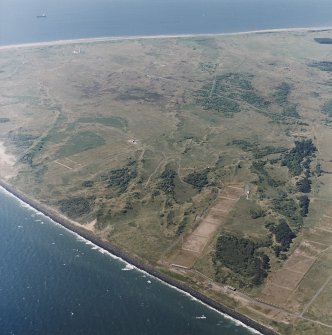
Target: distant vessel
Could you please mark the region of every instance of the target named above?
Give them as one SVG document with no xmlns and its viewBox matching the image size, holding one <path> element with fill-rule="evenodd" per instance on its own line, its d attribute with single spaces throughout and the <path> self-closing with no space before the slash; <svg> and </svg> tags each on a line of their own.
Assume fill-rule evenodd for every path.
<svg viewBox="0 0 332 335">
<path fill-rule="evenodd" d="M 46 13 L 43 13 L 40 15 L 35 16 L 38 18 L 46 18 Z"/>
</svg>

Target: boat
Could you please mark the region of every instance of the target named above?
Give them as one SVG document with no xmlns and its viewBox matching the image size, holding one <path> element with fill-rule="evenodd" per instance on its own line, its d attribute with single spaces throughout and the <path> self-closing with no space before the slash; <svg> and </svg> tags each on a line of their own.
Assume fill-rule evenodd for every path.
<svg viewBox="0 0 332 335">
<path fill-rule="evenodd" d="M 35 16 L 38 18 L 46 18 L 46 13 L 43 13 L 40 15 Z"/>
</svg>

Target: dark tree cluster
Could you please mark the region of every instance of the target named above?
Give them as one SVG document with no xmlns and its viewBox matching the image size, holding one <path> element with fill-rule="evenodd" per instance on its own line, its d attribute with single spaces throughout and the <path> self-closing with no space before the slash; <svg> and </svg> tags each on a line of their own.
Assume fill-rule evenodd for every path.
<svg viewBox="0 0 332 335">
<path fill-rule="evenodd" d="M 199 172 L 194 172 L 187 175 L 184 179 L 185 182 L 190 184 L 196 188 L 200 190 L 209 183 L 208 180 L 208 171 L 207 169 Z"/>
<path fill-rule="evenodd" d="M 248 152 L 252 152 L 255 159 L 260 159 L 266 156 L 274 154 L 282 153 L 287 151 L 289 149 L 282 147 L 275 147 L 271 146 L 259 147 L 256 143 L 252 143 L 246 140 L 240 139 L 242 140 L 234 140 L 230 143 L 228 144 L 233 144 L 238 146 L 243 150 Z"/>
<path fill-rule="evenodd" d="M 291 88 L 290 84 L 283 82 L 277 87 L 274 96 L 275 99 L 278 104 L 282 105 L 287 103 L 289 94 L 290 94 Z"/>
<path fill-rule="evenodd" d="M 318 163 L 315 168 L 315 172 L 317 177 L 321 176 L 322 173 L 321 164 Z"/>
<path fill-rule="evenodd" d="M 257 94 L 256 92 L 252 91 L 246 91 L 248 92 L 244 92 L 241 97 L 244 101 L 253 106 L 257 108 L 263 109 L 267 108 L 270 104 L 269 102 Z"/>
<path fill-rule="evenodd" d="M 289 102 L 288 98 L 291 91 L 291 85 L 285 82 L 284 82 L 278 86 L 274 95 L 275 100 L 283 109 L 281 114 L 275 116 L 276 119 L 282 119 L 286 117 L 290 117 L 299 119 L 300 115 L 298 114 L 297 107 L 296 105 Z"/>
<path fill-rule="evenodd" d="M 106 177 L 106 187 L 111 188 L 119 192 L 120 193 L 124 193 L 127 189 L 131 180 L 135 179 L 137 176 L 136 164 L 131 162 L 128 165 L 122 168 L 111 170 L 109 176 Z"/>
<path fill-rule="evenodd" d="M 300 210 L 300 214 L 304 217 L 308 214 L 309 208 L 310 200 L 307 195 L 303 195 L 298 198 L 299 202 Z"/>
<path fill-rule="evenodd" d="M 287 151 L 287 148 L 282 147 L 264 146 L 266 147 L 258 148 L 254 151 L 254 157 L 255 159 L 259 159 L 269 155 L 281 153 Z"/>
<path fill-rule="evenodd" d="M 176 232 L 176 235 L 179 236 L 184 232 L 186 227 L 189 222 L 188 217 L 187 215 L 184 215 L 183 219 L 179 225 Z"/>
<path fill-rule="evenodd" d="M 298 191 L 304 193 L 310 193 L 311 191 L 311 182 L 310 180 L 307 176 L 301 179 L 296 183 Z"/>
<path fill-rule="evenodd" d="M 255 219 L 265 216 L 265 213 L 263 209 L 257 206 L 258 207 L 252 208 L 250 208 L 249 213 L 250 217 L 253 219 Z"/>
<path fill-rule="evenodd" d="M 318 68 L 319 70 L 327 72 L 332 72 L 332 61 L 317 61 L 319 62 L 314 62 L 311 64 L 309 65 L 312 67 Z"/>
<path fill-rule="evenodd" d="M 161 175 L 160 177 L 160 181 L 158 185 L 159 189 L 160 189 L 166 193 L 171 194 L 175 193 L 174 192 L 175 186 L 174 180 L 176 176 L 176 172 L 174 170 L 170 169 L 166 169 Z"/>
<path fill-rule="evenodd" d="M 85 180 L 87 181 L 83 181 L 81 185 L 83 186 L 81 187 L 85 187 L 89 188 L 93 186 L 94 182 L 91 180 Z"/>
<path fill-rule="evenodd" d="M 296 236 L 289 226 L 286 221 L 282 219 L 279 223 L 278 225 L 270 227 L 270 230 L 275 236 L 276 241 L 280 244 L 281 250 L 282 251 L 287 251 L 289 248 L 292 241 Z"/>
<path fill-rule="evenodd" d="M 307 166 L 303 166 L 307 160 L 304 162 L 305 158 L 310 158 L 317 149 L 316 148 L 311 139 L 304 139 L 306 140 L 296 141 L 295 143 L 295 147 L 285 154 L 282 161 L 282 165 L 287 166 L 292 175 L 296 176 L 301 174 Z"/>
<path fill-rule="evenodd" d="M 262 184 L 265 182 L 270 186 L 275 188 L 283 184 L 284 182 L 277 180 L 273 179 L 268 173 L 265 169 L 266 161 L 259 160 L 252 162 L 251 171 L 256 174 L 257 174 L 259 179 L 258 181 L 261 185 Z M 260 185 L 258 189 L 262 189 Z"/>
<path fill-rule="evenodd" d="M 274 199 L 273 198 L 272 204 L 275 211 L 289 219 L 295 224 L 299 226 L 302 225 L 303 220 L 298 210 L 299 209 L 297 203 L 292 198 L 288 197 L 286 193 L 281 193 L 279 196 Z"/>
<path fill-rule="evenodd" d="M 230 269 L 235 273 L 241 275 L 253 285 L 258 285 L 262 283 L 267 275 L 267 272 L 269 268 L 269 257 L 261 252 L 258 252 L 256 244 L 251 240 L 249 239 L 227 234 L 228 235 L 220 235 L 217 241 L 215 258 L 216 264 L 221 263 L 221 265 Z"/>
<path fill-rule="evenodd" d="M 212 81 L 204 85 L 200 90 L 196 92 L 196 101 L 206 110 L 213 111 L 221 113 L 225 116 L 230 116 L 241 111 L 240 104 L 239 102 L 244 101 L 258 108 L 266 108 L 270 103 L 258 95 L 251 83 L 252 76 L 247 74 L 229 73 L 227 74 L 219 75 Z"/>
<path fill-rule="evenodd" d="M 60 210 L 64 213 L 68 215 L 70 217 L 77 217 L 81 215 L 88 214 L 91 210 L 91 206 L 94 201 L 94 198 L 74 197 L 70 197 L 72 198 L 63 199 L 59 201 Z"/>
</svg>

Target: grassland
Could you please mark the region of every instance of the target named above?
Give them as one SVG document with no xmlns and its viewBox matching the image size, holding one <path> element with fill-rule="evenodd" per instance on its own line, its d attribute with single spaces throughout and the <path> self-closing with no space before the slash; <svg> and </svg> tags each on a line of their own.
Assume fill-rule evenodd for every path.
<svg viewBox="0 0 332 335">
<path fill-rule="evenodd" d="M 93 230 L 95 234 L 147 263 L 188 282 L 208 296 L 220 301 L 283 334 L 330 334 L 332 329 L 330 296 L 332 288 L 332 223 L 331 188 L 332 177 L 331 124 L 331 45 L 315 41 L 332 37 L 331 31 L 298 31 L 230 36 L 141 39 L 5 48 L 0 51 L 0 153 L 2 158 L 0 175 L 22 191 Z M 252 268 L 236 271 L 231 252 L 227 259 L 218 257 L 217 245 L 220 234 L 229 236 L 229 240 L 250 245 L 252 266 L 268 259 L 267 276 L 252 284 Z M 278 228 L 287 226 L 296 236 L 289 245 Z M 299 199 L 305 195 L 309 198 L 309 213 L 300 207 Z M 312 141 L 311 151 L 304 147 L 308 140 Z"/>
</svg>

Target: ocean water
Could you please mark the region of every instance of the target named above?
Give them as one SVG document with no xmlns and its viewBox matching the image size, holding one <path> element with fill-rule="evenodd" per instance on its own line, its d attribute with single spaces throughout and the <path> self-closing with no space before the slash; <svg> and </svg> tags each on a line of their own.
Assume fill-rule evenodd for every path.
<svg viewBox="0 0 332 335">
<path fill-rule="evenodd" d="M 234 32 L 264 29 L 302 27 L 332 26 L 332 0 L 326 0 L 0 0 L 0 44 L 4 45 L 9 44 L 90 37 L 111 36 L 174 34 Z M 45 13 L 48 17 L 40 19 L 35 16 Z"/>
<path fill-rule="evenodd" d="M 250 330 L 225 317 L 189 296 L 136 269 L 122 261 L 104 252 L 89 242 L 70 232 L 0 189 L 0 335 L 108 335 L 115 334 L 119 335 L 196 334 L 242 335 L 253 334 Z"/>
</svg>

